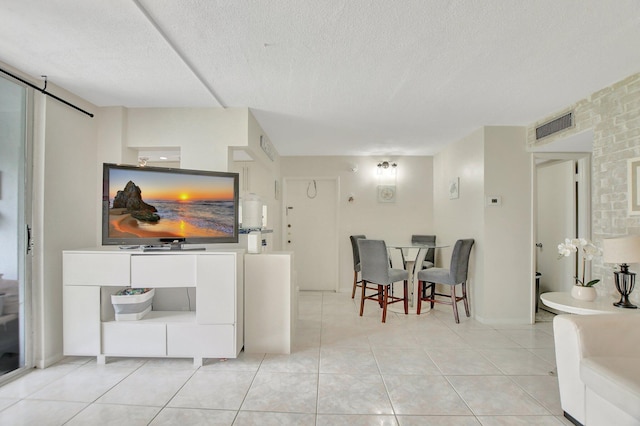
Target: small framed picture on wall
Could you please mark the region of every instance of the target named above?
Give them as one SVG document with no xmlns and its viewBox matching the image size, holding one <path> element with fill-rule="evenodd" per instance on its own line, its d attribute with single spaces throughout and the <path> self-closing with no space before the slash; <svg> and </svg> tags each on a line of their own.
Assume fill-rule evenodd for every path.
<svg viewBox="0 0 640 426">
<path fill-rule="evenodd" d="M 459 197 L 459 178 L 457 177 L 450 180 L 449 185 L 448 191 L 449 193 L 449 199 L 458 199 Z"/>
<path fill-rule="evenodd" d="M 630 215 L 640 215 L 640 157 L 636 157 L 628 160 L 628 209 Z"/>
</svg>

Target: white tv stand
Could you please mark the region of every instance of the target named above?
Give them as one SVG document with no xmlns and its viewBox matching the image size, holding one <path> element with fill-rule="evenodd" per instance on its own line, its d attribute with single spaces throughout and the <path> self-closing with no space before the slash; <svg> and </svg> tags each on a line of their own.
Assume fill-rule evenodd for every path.
<svg viewBox="0 0 640 426">
<path fill-rule="evenodd" d="M 195 366 L 201 366 L 204 358 L 236 358 L 243 346 L 243 250 L 189 251 L 165 251 L 149 253 L 138 250 L 122 250 L 117 247 L 102 247 L 82 250 L 68 250 L 63 252 L 63 305 L 64 355 L 96 356 L 98 363 L 106 363 L 106 356 L 184 357 L 193 358 Z M 139 321 L 116 321 L 110 296 L 124 287 L 143 287 L 164 288 L 196 287 L 195 311 L 152 311 Z"/>
</svg>

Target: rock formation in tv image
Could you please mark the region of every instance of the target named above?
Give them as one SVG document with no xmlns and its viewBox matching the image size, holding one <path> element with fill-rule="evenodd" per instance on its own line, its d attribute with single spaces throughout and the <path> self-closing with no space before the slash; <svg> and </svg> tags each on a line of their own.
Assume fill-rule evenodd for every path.
<svg viewBox="0 0 640 426">
<path fill-rule="evenodd" d="M 113 208 L 118 209 L 122 208 L 136 219 L 148 222 L 156 222 L 160 220 L 156 207 L 155 207 L 144 202 L 141 195 L 142 191 L 134 182 L 129 181 L 123 190 L 118 191 L 113 202 Z"/>
</svg>

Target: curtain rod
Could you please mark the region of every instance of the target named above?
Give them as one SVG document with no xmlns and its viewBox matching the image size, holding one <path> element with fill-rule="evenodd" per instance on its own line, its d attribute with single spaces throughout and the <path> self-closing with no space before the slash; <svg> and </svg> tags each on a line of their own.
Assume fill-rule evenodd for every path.
<svg viewBox="0 0 640 426">
<path fill-rule="evenodd" d="M 47 81 L 45 75 L 45 83 L 44 88 L 40 88 L 33 84 L 1 68 L 0 67 L 0 72 L 5 74 L 42 93 L 45 95 L 49 96 L 56 100 L 85 114 L 93 118 L 94 114 L 87 111 L 51 93 L 46 91 Z"/>
</svg>

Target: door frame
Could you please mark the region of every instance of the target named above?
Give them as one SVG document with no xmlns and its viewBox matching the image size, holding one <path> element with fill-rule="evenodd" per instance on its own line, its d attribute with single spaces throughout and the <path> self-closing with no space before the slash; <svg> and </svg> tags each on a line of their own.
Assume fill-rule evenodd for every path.
<svg viewBox="0 0 640 426">
<path fill-rule="evenodd" d="M 33 214 L 34 148 L 34 128 L 35 124 L 34 111 L 35 107 L 34 90 L 23 83 L 10 78 L 0 77 L 12 83 L 25 89 L 23 142 L 21 156 L 22 166 L 19 178 L 21 185 L 18 194 L 18 225 L 17 234 L 18 242 L 17 249 L 19 254 L 18 258 L 19 306 L 18 314 L 20 339 L 19 347 L 22 366 L 15 370 L 0 376 L 0 385 L 7 383 L 29 372 L 34 366 L 34 336 L 35 332 L 33 314 L 33 252 L 32 248 L 33 234 Z"/>
<path fill-rule="evenodd" d="M 535 280 L 536 267 L 537 247 L 535 246 L 537 233 L 538 220 L 537 207 L 538 209 L 537 196 L 537 166 L 539 161 L 566 160 L 573 160 L 577 162 L 578 166 L 578 172 L 576 175 L 576 182 L 578 182 L 577 204 L 576 208 L 578 235 L 591 239 L 591 214 L 592 210 L 591 189 L 591 152 L 540 152 L 531 152 L 531 169 L 532 177 L 531 181 L 532 187 L 531 193 L 532 201 L 532 207 L 531 240 L 534 244 L 531 244 L 531 301 L 531 323 L 535 323 L 535 302 L 537 298 Z M 588 274 L 589 280 L 591 275 L 591 268 L 589 268 Z"/>
<path fill-rule="evenodd" d="M 307 176 L 303 177 L 282 177 L 282 206 L 281 221 L 282 225 L 281 240 L 281 246 L 286 252 L 287 246 L 287 226 L 286 228 L 288 210 L 287 206 L 288 202 L 287 198 L 288 192 L 288 183 L 294 181 L 308 181 L 312 180 L 333 182 L 335 193 L 335 207 L 334 218 L 336 226 L 332 233 L 335 256 L 334 260 L 335 268 L 333 280 L 335 284 L 333 291 L 338 292 L 340 288 L 339 277 L 340 266 L 339 261 L 340 257 L 339 248 L 340 210 L 339 208 L 340 192 L 340 178 L 327 176 Z M 295 259 L 294 261 L 294 270 L 295 268 Z"/>
</svg>

